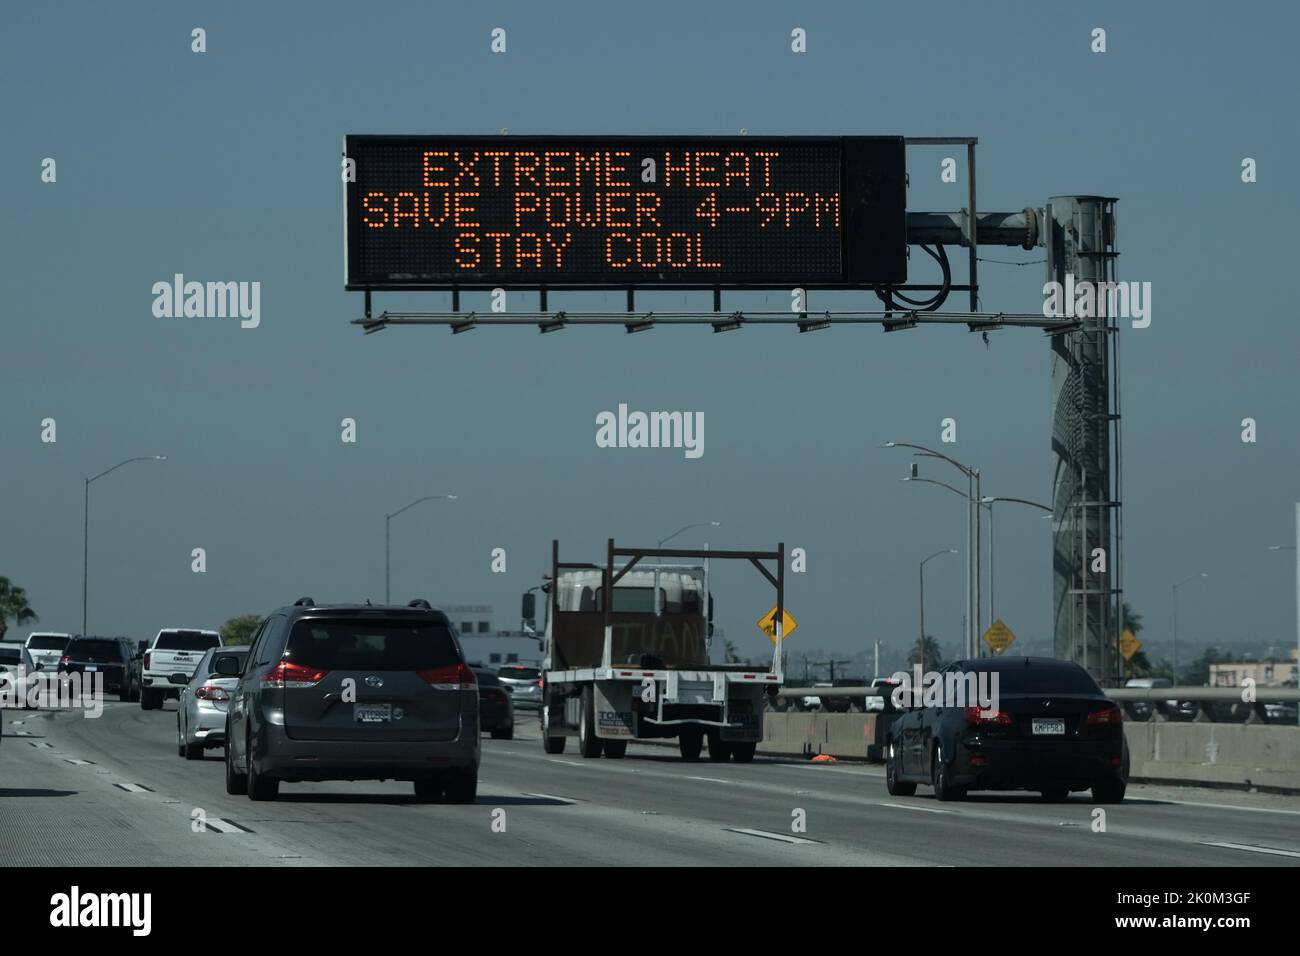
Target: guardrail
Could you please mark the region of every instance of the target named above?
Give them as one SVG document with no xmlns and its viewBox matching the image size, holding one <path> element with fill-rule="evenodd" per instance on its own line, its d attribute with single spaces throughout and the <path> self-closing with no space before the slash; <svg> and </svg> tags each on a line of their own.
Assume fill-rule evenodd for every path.
<svg viewBox="0 0 1300 956">
<path fill-rule="evenodd" d="M 1121 705 L 1130 720 L 1167 720 L 1173 714 L 1196 722 L 1295 723 L 1295 717 L 1284 717 L 1281 721 L 1268 715 L 1265 704 L 1294 703 L 1300 706 L 1300 688 L 1276 687 L 1255 687 L 1252 692 L 1253 702 L 1243 699 L 1243 687 L 1226 687 L 1170 686 L 1166 687 L 1129 687 L 1104 689 L 1104 694 Z M 784 686 L 777 693 L 778 698 L 833 697 L 885 697 L 893 693 L 894 686 L 875 687 L 861 686 L 839 687 L 796 687 Z M 1245 717 L 1238 720 L 1217 720 L 1213 704 L 1229 703 L 1250 709 Z M 1230 710 L 1229 718 L 1238 716 Z"/>
<path fill-rule="evenodd" d="M 1168 700 L 1191 701 L 1242 701 L 1242 688 L 1217 687 L 1175 686 L 1150 688 L 1117 688 L 1103 689 L 1106 695 L 1116 701 L 1155 701 Z M 779 690 L 777 697 L 821 697 L 850 696 L 883 697 L 893 693 L 894 687 L 851 686 L 847 687 L 793 687 L 786 685 Z M 1255 702 L 1262 703 L 1300 702 L 1300 688 L 1258 687 L 1254 689 Z"/>
</svg>

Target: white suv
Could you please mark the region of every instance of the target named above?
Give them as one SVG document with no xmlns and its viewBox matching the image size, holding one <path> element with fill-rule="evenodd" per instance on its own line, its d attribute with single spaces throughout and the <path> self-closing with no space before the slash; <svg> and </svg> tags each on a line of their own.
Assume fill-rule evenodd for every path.
<svg viewBox="0 0 1300 956">
<path fill-rule="evenodd" d="M 197 666 L 208 649 L 224 645 L 219 632 L 211 630 L 166 628 L 161 630 L 145 653 L 142 664 L 141 709 L 147 710 L 160 708 L 165 698 L 178 698 L 181 689 L 189 683 Z"/>
</svg>

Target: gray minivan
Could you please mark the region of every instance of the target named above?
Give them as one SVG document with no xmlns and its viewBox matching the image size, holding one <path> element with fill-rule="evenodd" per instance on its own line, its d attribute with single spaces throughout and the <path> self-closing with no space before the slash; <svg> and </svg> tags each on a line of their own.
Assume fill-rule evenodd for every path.
<svg viewBox="0 0 1300 956">
<path fill-rule="evenodd" d="M 226 790 L 232 794 L 247 793 L 252 800 L 275 800 L 281 782 L 333 780 L 410 780 L 419 799 L 471 804 L 475 800 L 481 749 L 477 684 L 445 615 L 421 600 L 404 607 L 343 605 L 318 606 L 306 598 L 271 614 L 256 632 L 243 668 L 227 657 L 215 661 L 219 675 L 240 678 L 232 689 L 226 724 Z"/>
</svg>

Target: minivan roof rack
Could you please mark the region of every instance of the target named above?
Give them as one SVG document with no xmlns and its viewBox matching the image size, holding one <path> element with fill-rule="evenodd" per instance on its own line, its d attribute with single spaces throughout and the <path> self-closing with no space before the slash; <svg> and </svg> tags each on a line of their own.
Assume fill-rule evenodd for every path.
<svg viewBox="0 0 1300 956">
<path fill-rule="evenodd" d="M 310 597 L 301 597 L 295 601 L 293 606 L 311 607 L 315 606 L 315 601 Z"/>
</svg>

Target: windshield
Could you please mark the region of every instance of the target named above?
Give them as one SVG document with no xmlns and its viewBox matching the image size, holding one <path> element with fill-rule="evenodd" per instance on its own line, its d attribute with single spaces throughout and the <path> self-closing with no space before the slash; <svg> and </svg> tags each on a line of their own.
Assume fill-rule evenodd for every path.
<svg viewBox="0 0 1300 956">
<path fill-rule="evenodd" d="M 503 667 L 497 671 L 497 677 L 508 679 L 529 680 L 537 680 L 540 676 L 540 669 L 529 667 Z"/>
<path fill-rule="evenodd" d="M 73 639 L 68 645 L 65 652 L 68 657 L 74 661 L 101 662 L 114 662 L 122 660 L 121 650 L 118 642 L 110 640 L 84 639 Z"/>
<path fill-rule="evenodd" d="M 65 649 L 69 641 L 68 637 L 48 636 L 33 636 L 29 641 L 27 645 L 30 650 L 61 650 Z"/>
<path fill-rule="evenodd" d="M 1080 667 L 1052 665 L 1031 665 L 996 669 L 999 694 L 1101 694 L 1100 686 Z M 978 668 L 971 672 L 980 672 Z"/>
<path fill-rule="evenodd" d="M 165 631 L 160 634 L 154 646 L 157 650 L 165 650 L 203 651 L 221 644 L 219 638 L 215 633 L 206 633 L 199 631 L 188 630 L 184 631 Z"/>
<path fill-rule="evenodd" d="M 294 624 L 284 658 L 303 666 L 328 670 L 421 671 L 458 664 L 460 658 L 449 627 L 445 625 L 393 620 L 348 620 L 303 619 Z"/>
</svg>

